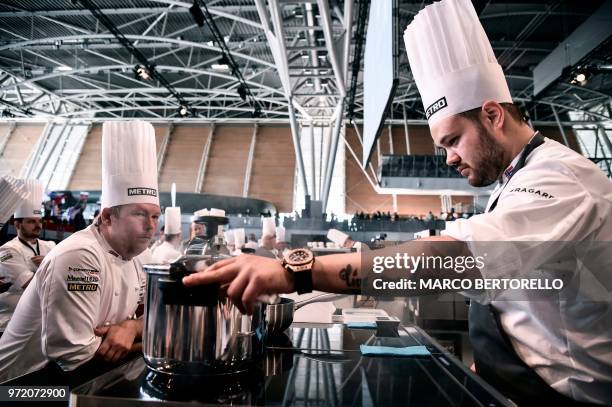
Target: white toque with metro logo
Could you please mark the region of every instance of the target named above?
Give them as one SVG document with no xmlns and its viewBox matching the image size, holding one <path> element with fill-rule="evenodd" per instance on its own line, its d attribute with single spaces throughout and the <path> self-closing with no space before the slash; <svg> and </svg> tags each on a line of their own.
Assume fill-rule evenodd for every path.
<svg viewBox="0 0 612 407">
<path fill-rule="evenodd" d="M 25 179 L 23 181 L 25 188 L 29 193 L 29 196 L 21 201 L 21 203 L 14 213 L 14 219 L 27 218 L 42 218 L 42 205 L 44 188 L 42 182 L 34 179 Z"/>
<path fill-rule="evenodd" d="M 102 132 L 102 188 L 101 207 L 105 208 L 132 203 L 147 203 L 159 205 L 156 146 L 154 129 L 151 124 L 141 121 L 132 121 L 130 122 L 104 122 Z"/>
<path fill-rule="evenodd" d="M 493 100 L 499 103 L 513 103 L 501 66 L 497 62 L 491 46 L 470 0 L 442 0 L 426 7 L 417 14 L 405 30 L 404 38 L 411 70 L 422 100 L 428 122 L 430 126 L 439 120 L 479 107 L 487 100 Z"/>
</svg>

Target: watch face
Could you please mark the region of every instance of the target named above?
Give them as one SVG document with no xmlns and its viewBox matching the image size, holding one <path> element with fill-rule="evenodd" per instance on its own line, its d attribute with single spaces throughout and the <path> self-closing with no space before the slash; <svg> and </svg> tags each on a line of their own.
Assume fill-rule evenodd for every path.
<svg viewBox="0 0 612 407">
<path fill-rule="evenodd" d="M 287 262 L 293 265 L 304 264 L 309 262 L 313 259 L 313 255 L 310 251 L 303 249 L 296 249 L 287 254 Z"/>
</svg>

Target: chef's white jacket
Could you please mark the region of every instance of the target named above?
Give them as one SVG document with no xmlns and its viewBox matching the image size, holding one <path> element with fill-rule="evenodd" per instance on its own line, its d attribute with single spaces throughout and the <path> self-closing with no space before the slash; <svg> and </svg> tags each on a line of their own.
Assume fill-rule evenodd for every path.
<svg viewBox="0 0 612 407">
<path fill-rule="evenodd" d="M 31 258 L 37 255 L 36 253 L 37 245 L 32 245 L 27 242 L 29 246 L 26 246 L 17 236 L 0 247 L 0 277 L 4 278 L 4 281 L 12 284 L 6 292 L 0 294 L 0 332 L 4 331 L 24 290 L 22 287 L 32 278 L 38 267 L 32 262 Z M 56 244 L 52 241 L 46 241 L 38 239 L 38 255 L 46 256 Z"/>
<path fill-rule="evenodd" d="M 492 304 L 499 314 L 501 323 L 519 357 L 552 387 L 567 396 L 580 401 L 612 405 L 612 256 L 609 249 L 612 245 L 612 184 L 600 169 L 585 157 L 549 138 L 529 155 L 523 168 L 509 179 L 504 175 L 489 199 L 488 207 L 499 196 L 496 208 L 491 212 L 447 223 L 444 234 L 467 243 L 475 256 L 490 252 L 481 273 L 483 278 L 514 278 L 543 276 L 563 279 L 564 289 L 551 296 L 541 296 L 532 301 L 503 300 L 504 293 L 470 291 L 465 294 L 480 302 Z M 590 251 L 588 255 L 577 256 L 572 250 L 578 247 L 585 248 L 599 244 L 600 252 Z M 515 242 L 546 242 L 542 244 L 523 244 Z M 511 166 L 517 164 L 520 154 L 513 161 Z"/>
<path fill-rule="evenodd" d="M 182 255 L 180 251 L 175 248 L 171 243 L 166 241 L 161 244 L 153 249 L 152 250 L 153 261 L 157 263 L 169 263 L 176 259 Z"/>
<path fill-rule="evenodd" d="M 92 225 L 72 235 L 58 245 L 44 260 L 32 281 L 26 289 L 4 334 L 0 339 L 0 382 L 41 368 L 49 361 L 54 361 L 65 371 L 73 370 L 93 357 L 103 339 L 94 335 L 94 328 L 109 324 L 116 324 L 133 317 L 144 296 L 145 280 L 142 265 L 151 261 L 149 250 L 127 262 L 114 252 L 99 232 L 96 226 Z"/>
</svg>

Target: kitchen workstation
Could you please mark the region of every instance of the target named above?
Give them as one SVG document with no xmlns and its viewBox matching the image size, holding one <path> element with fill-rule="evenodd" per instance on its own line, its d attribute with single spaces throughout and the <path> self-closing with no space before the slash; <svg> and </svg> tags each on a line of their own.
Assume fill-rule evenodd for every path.
<svg viewBox="0 0 612 407">
<path fill-rule="evenodd" d="M 294 405 L 363 406 L 418 405 L 504 406 L 512 404 L 424 331 L 415 325 L 401 323 L 399 318 L 369 304 L 361 296 L 315 292 L 299 295 L 260 295 L 251 314 L 244 314 L 225 296 L 220 295 L 219 284 L 185 287 L 182 278 L 199 270 L 205 273 L 210 266 L 239 254 L 231 251 L 221 231 L 229 221 L 222 210 L 211 209 L 202 216 L 192 216 L 192 221 L 203 226 L 204 233 L 191 240 L 182 256 L 169 263 L 143 265 L 146 276 L 146 295 L 143 318 L 142 353 L 134 353 L 122 363 L 101 365 L 91 362 L 69 374 L 46 368 L 5 383 L 12 386 L 69 385 L 69 406 L 80 406 L 207 405 Z"/>
<path fill-rule="evenodd" d="M 228 255 L 216 236 L 205 245 L 204 256 L 187 256 L 168 266 L 144 266 L 148 275 L 145 326 L 143 336 L 143 355 L 71 391 L 71 406 L 95 406 L 107 401 L 117 406 L 128 406 L 165 401 L 177 406 L 186 401 L 199 405 L 340 405 L 379 406 L 434 403 L 438 405 L 510 405 L 501 395 L 473 374 L 422 330 L 414 326 L 401 326 L 398 319 L 381 310 L 369 308 L 336 308 L 331 301 L 350 304 L 354 297 L 335 294 L 314 293 L 290 298 L 263 298 L 256 305 L 252 315 L 244 315 L 227 299 L 217 298 L 218 287 L 201 286 L 196 289 L 185 289 L 179 281 L 201 261 L 213 264 Z M 207 230 L 211 230 L 219 219 L 208 218 Z"/>
</svg>

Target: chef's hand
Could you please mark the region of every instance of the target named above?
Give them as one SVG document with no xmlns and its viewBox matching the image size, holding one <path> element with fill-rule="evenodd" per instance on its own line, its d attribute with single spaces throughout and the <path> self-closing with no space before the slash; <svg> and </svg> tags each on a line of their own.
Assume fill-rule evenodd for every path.
<svg viewBox="0 0 612 407">
<path fill-rule="evenodd" d="M 96 352 L 96 356 L 107 362 L 116 362 L 125 357 L 132 352 L 141 350 L 141 343 L 135 343 L 136 338 L 139 337 L 142 331 L 142 320 L 126 320 L 119 324 L 99 327 L 95 328 L 94 332 L 96 336 L 100 336 L 104 339 Z"/>
<path fill-rule="evenodd" d="M 278 260 L 264 257 L 249 255 L 242 255 L 218 262 L 211 266 L 183 278 L 183 283 L 187 286 L 191 286 L 218 283 L 222 289 L 242 313 L 252 314 L 256 300 L 262 294 L 290 293 L 294 291 L 294 285 L 293 276 L 283 268 Z"/>
<path fill-rule="evenodd" d="M 38 267 L 39 267 L 41 263 L 44 258 L 44 256 L 38 255 L 39 256 L 35 256 L 31 257 L 31 261 Z"/>
</svg>

